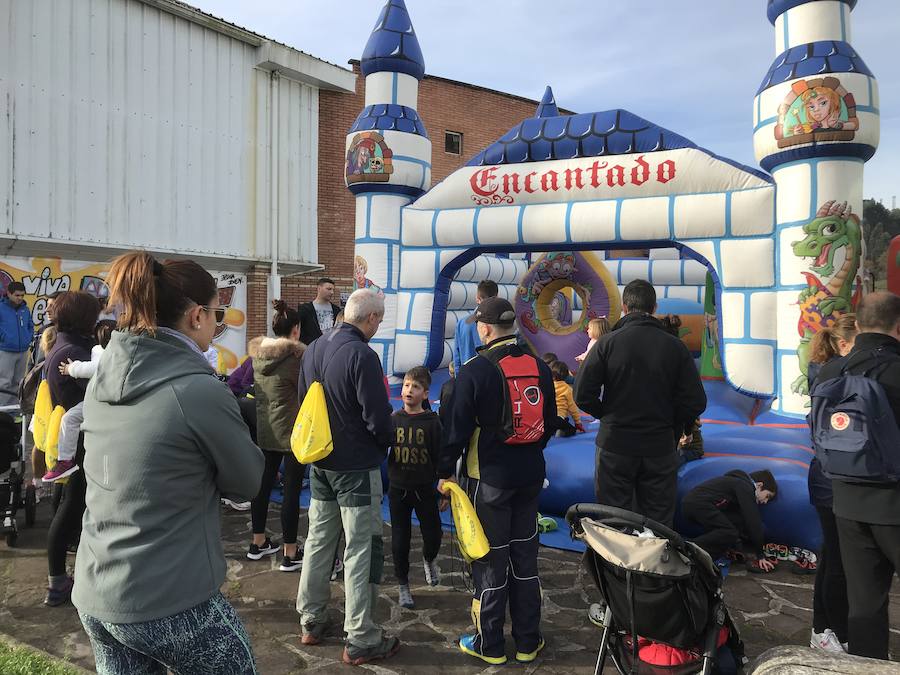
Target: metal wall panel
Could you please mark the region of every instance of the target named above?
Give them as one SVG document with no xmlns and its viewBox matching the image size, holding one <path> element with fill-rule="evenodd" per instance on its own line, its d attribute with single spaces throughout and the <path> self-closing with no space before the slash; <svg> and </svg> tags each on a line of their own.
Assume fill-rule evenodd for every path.
<svg viewBox="0 0 900 675">
<path fill-rule="evenodd" d="M 258 47 L 135 0 L 0 0 L 0 237 L 119 247 L 136 246 L 218 257 L 270 259 L 271 171 L 277 171 L 277 211 L 280 261 L 287 263 L 316 260 L 316 181 L 318 89 L 280 76 L 273 85 L 271 72 L 258 68 Z M 270 96 L 275 92 L 278 144 L 277 163 L 269 161 Z"/>
</svg>

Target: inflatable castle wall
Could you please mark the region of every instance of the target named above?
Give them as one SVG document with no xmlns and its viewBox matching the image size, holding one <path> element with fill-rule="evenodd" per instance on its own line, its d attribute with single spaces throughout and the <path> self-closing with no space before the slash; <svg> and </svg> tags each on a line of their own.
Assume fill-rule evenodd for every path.
<svg viewBox="0 0 900 675">
<path fill-rule="evenodd" d="M 360 60 L 366 88 L 366 105 L 347 135 L 346 180 L 356 199 L 355 284 L 385 295 L 386 317 L 372 343 L 388 374 L 400 374 L 416 364 L 439 368 L 451 359 L 448 338 L 457 319 L 472 310 L 476 281 L 494 278 L 508 297 L 530 293 L 519 284 L 528 266 L 524 255 L 536 252 L 583 252 L 620 248 L 677 249 L 680 260 L 647 260 L 644 265 L 671 266 L 664 285 L 675 287 L 696 264 L 711 271 L 719 310 L 716 325 L 724 375 L 736 390 L 761 399 L 774 399 L 773 410 L 795 416 L 805 415 L 808 403 L 805 378 L 809 340 L 816 331 L 852 308 L 860 288 L 862 187 L 863 163 L 875 153 L 879 135 L 877 81 L 850 43 L 850 17 L 857 0 L 768 0 L 768 17 L 775 27 L 775 56 L 753 104 L 754 149 L 764 172 L 736 163 L 623 109 L 561 116 L 549 88 L 534 116 L 522 122 L 431 189 L 431 146 L 424 123 L 416 113 L 418 85 L 426 69 L 404 0 L 387 0 Z M 587 301 L 592 293 L 615 294 L 624 264 L 618 263 L 618 277 L 585 287 L 561 273 L 571 265 L 541 272 Z"/>
</svg>

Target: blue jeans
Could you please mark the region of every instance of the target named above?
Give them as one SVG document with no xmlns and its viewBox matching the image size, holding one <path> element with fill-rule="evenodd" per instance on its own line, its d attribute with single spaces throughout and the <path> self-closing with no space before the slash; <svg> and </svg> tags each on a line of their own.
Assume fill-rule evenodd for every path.
<svg viewBox="0 0 900 675">
<path fill-rule="evenodd" d="M 92 643 L 98 675 L 166 675 L 168 670 L 177 675 L 256 675 L 257 671 L 248 636 L 235 610 L 220 593 L 216 593 L 210 600 L 173 616 L 145 622 L 128 624 L 104 622 L 80 612 L 80 619 Z"/>
</svg>

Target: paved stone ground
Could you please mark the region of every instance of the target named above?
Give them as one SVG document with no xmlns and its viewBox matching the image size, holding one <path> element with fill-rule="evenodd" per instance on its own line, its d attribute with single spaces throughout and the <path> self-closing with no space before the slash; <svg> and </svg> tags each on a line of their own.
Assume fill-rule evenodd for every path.
<svg viewBox="0 0 900 675">
<path fill-rule="evenodd" d="M 253 562 L 244 557 L 249 538 L 249 514 L 226 510 L 223 517 L 225 548 L 229 563 L 228 579 L 223 590 L 237 607 L 250 633 L 261 674 L 349 672 L 349 667 L 340 664 L 342 646 L 337 627 L 323 646 L 308 648 L 299 644 L 294 603 L 299 574 L 280 573 L 274 558 Z M 404 646 L 394 659 L 365 668 L 377 673 L 494 673 L 502 668 L 485 668 L 456 650 L 455 639 L 469 628 L 469 595 L 464 591 L 458 563 L 450 558 L 446 536 L 440 563 L 445 575 L 441 587 L 425 587 L 421 566 L 416 563 L 411 574 L 417 609 L 408 611 L 397 606 L 389 552 L 377 615 L 387 629 L 401 638 Z M 41 605 L 46 583 L 45 540 L 50 508 L 40 504 L 36 529 L 22 529 L 17 549 L 8 549 L 0 542 L 0 631 L 86 668 L 94 667 L 89 644 L 72 606 L 52 609 Z M 547 646 L 541 658 L 529 666 L 505 666 L 526 673 L 592 673 L 600 632 L 586 618 L 585 606 L 598 597 L 595 590 L 586 587 L 578 554 L 542 548 L 540 555 L 540 571 L 544 592 L 543 625 Z M 726 581 L 726 595 L 730 609 L 740 627 L 751 659 L 776 644 L 808 644 L 811 623 L 812 579 L 781 571 L 762 577 L 734 571 Z M 339 627 L 342 620 L 343 584 L 332 583 L 332 617 Z M 892 625 L 900 627 L 900 598 L 892 597 Z M 900 655 L 900 630 L 892 629 L 892 652 Z M 277 506 L 270 512 L 270 525 L 277 525 Z M 509 657 L 514 653 L 512 641 L 508 640 Z M 413 552 L 412 561 L 420 560 L 420 552 Z M 307 530 L 304 511 L 301 532 Z"/>
</svg>

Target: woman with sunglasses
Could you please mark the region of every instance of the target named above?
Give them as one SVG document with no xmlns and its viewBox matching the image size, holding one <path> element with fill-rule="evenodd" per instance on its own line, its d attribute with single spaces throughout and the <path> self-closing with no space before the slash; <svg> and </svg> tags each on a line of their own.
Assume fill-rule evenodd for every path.
<svg viewBox="0 0 900 675">
<path fill-rule="evenodd" d="M 258 492 L 264 457 L 252 441 L 233 394 L 215 376 L 203 356 L 214 334 L 220 309 L 215 280 L 194 261 L 159 262 L 146 252 L 131 252 L 114 260 L 109 272 L 110 304 L 121 308 L 118 326 L 90 383 L 84 405 L 84 473 L 87 483 L 87 505 L 77 558 L 73 600 L 93 647 L 98 673 L 216 673 L 239 675 L 257 673 L 249 638 L 237 614 L 219 590 L 225 578 L 226 564 L 221 541 L 219 495 L 247 500 Z"/>
<path fill-rule="evenodd" d="M 278 553 L 280 547 L 266 536 L 266 523 L 271 493 L 279 467 L 283 466 L 283 495 L 281 511 L 281 522 L 284 548 L 279 567 L 279 571 L 292 572 L 300 569 L 302 551 L 298 551 L 299 499 L 304 470 L 290 450 L 290 438 L 300 405 L 297 388 L 304 345 L 300 340 L 300 314 L 280 299 L 273 301 L 274 314 L 272 324 L 274 338 L 262 337 L 253 366 L 257 441 L 265 457 L 265 468 L 259 493 L 251 503 L 252 539 L 246 556 L 252 561 Z"/>
</svg>

